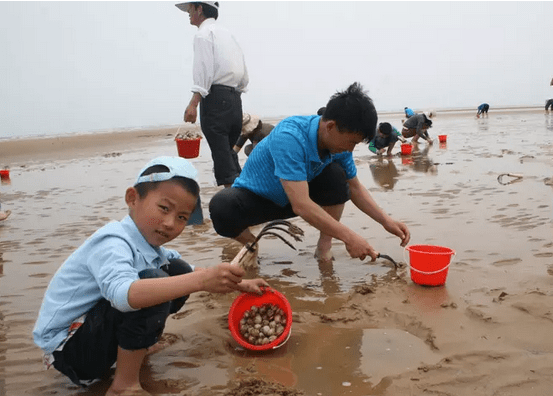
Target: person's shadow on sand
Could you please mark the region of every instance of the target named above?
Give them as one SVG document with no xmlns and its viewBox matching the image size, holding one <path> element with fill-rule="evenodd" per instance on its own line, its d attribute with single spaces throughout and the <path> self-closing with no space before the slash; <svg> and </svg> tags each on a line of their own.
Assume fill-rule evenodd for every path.
<svg viewBox="0 0 553 396">
<path fill-rule="evenodd" d="M 413 170 L 419 172 L 426 173 L 437 174 L 437 167 L 434 163 L 433 160 L 428 157 L 428 153 L 431 146 L 427 145 L 420 151 L 418 145 L 415 145 L 413 151 L 412 157 L 413 161 Z"/>
<path fill-rule="evenodd" d="M 399 173 L 392 159 L 377 158 L 379 159 L 375 162 L 371 163 L 369 166 L 371 173 L 375 182 L 379 185 L 386 190 L 392 190 L 397 182 Z"/>
</svg>

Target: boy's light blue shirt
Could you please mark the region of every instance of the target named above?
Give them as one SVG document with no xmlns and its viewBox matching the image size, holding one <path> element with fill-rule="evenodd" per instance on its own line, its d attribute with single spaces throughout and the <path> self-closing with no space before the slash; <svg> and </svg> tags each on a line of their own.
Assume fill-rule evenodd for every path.
<svg viewBox="0 0 553 396">
<path fill-rule="evenodd" d="M 233 187 L 245 188 L 283 207 L 290 202 L 279 179 L 291 181 L 310 181 L 322 172 L 325 167 L 332 162 L 339 162 L 345 171 L 347 180 L 354 178 L 357 172 L 351 151 L 334 154 L 329 154 L 321 158 L 318 151 L 318 132 L 320 116 L 294 116 L 285 119 L 275 126 L 271 133 L 259 143 L 251 153 L 246 162 L 239 177 L 235 180 Z"/>
<path fill-rule="evenodd" d="M 139 278 L 138 273 L 144 269 L 161 267 L 171 259 L 182 257 L 178 252 L 161 247 L 153 247 L 144 238 L 128 214 L 122 221 L 109 223 L 97 231 L 82 244 L 63 264 L 54 275 L 46 291 L 33 333 L 34 341 L 46 353 L 51 353 L 67 338 L 69 327 L 72 322 L 87 312 L 102 298 L 108 299 L 113 307 L 122 312 L 135 311 L 128 303 L 128 292 L 131 284 Z"/>
</svg>

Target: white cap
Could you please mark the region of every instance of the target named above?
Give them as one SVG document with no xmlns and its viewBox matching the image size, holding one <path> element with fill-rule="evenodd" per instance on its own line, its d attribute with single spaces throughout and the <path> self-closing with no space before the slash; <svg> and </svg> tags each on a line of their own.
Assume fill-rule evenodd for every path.
<svg viewBox="0 0 553 396">
<path fill-rule="evenodd" d="M 197 3 L 202 3 L 210 6 L 216 9 L 217 11 L 219 8 L 219 2 L 217 1 L 200 1 Z M 194 2 L 183 2 L 185 3 L 180 3 L 175 5 L 176 7 L 185 12 L 189 11 L 188 10 L 188 4 L 192 3 Z"/>
<path fill-rule="evenodd" d="M 146 182 L 155 182 L 166 181 L 178 176 L 188 178 L 198 182 L 197 177 L 197 171 L 189 161 L 180 157 L 176 157 L 162 156 L 164 157 L 159 157 L 152 160 L 145 165 L 139 173 L 137 180 L 135 184 Z M 161 165 L 168 168 L 170 172 L 159 172 L 141 176 L 147 169 L 156 165 Z"/>
</svg>

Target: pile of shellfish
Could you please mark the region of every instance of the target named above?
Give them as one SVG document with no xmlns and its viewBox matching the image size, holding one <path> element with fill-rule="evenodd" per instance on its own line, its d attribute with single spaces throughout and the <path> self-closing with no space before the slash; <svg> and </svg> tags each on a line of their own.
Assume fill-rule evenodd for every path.
<svg viewBox="0 0 553 396">
<path fill-rule="evenodd" d="M 274 304 L 266 303 L 259 307 L 254 305 L 249 310 L 245 311 L 240 323 L 240 333 L 245 341 L 252 345 L 264 345 L 274 341 L 284 332 L 287 321 L 284 311 Z"/>
</svg>

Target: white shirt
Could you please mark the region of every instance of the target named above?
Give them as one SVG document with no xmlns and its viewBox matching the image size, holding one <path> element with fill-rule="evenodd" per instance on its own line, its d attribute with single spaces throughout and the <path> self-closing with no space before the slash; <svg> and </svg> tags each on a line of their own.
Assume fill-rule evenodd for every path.
<svg viewBox="0 0 553 396">
<path fill-rule="evenodd" d="M 227 29 L 216 23 L 215 19 L 209 18 L 204 21 L 200 25 L 194 39 L 193 86 L 191 91 L 200 93 L 202 97 L 206 97 L 209 93 L 211 85 L 218 84 L 235 88 L 241 92 L 245 92 L 249 79 L 243 53 L 239 45 L 233 36 Z"/>
</svg>

